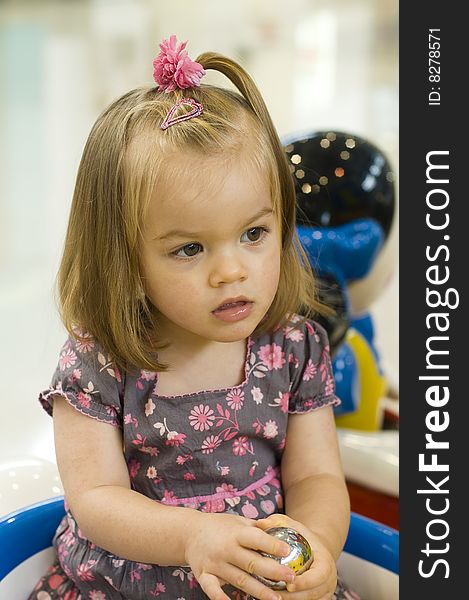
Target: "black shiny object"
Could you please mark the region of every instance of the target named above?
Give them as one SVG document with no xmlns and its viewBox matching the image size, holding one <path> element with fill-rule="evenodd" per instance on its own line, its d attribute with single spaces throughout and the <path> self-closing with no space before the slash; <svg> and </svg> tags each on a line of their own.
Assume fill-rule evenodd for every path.
<svg viewBox="0 0 469 600">
<path fill-rule="evenodd" d="M 334 309 L 335 314 L 329 315 L 315 315 L 315 320 L 324 327 L 328 335 L 332 357 L 340 345 L 344 340 L 350 324 L 349 311 L 345 292 L 332 274 L 324 274 L 320 276 L 316 276 L 316 282 L 318 295 L 318 299 L 327 306 Z"/>
<path fill-rule="evenodd" d="M 395 205 L 394 174 L 386 157 L 375 145 L 356 135 L 337 131 L 322 131 L 284 140 L 284 145 L 295 183 L 297 199 L 297 220 L 299 224 L 321 227 L 336 226 L 361 218 L 373 218 L 382 226 L 386 238 L 390 230 L 393 218 Z"/>
</svg>

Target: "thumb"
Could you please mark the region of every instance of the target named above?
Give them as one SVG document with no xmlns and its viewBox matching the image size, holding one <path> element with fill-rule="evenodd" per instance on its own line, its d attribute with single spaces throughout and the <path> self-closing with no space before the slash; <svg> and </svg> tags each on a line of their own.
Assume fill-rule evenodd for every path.
<svg viewBox="0 0 469 600">
<path fill-rule="evenodd" d="M 264 530 L 266 530 L 275 527 L 282 527 L 287 526 L 287 520 L 283 515 L 279 514 L 274 514 L 266 518 L 257 520 L 255 525 Z"/>
</svg>

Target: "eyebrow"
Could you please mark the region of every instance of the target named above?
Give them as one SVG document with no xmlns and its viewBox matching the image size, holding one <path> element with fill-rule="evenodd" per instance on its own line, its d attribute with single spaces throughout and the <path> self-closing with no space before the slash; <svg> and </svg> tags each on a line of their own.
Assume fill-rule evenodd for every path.
<svg viewBox="0 0 469 600">
<path fill-rule="evenodd" d="M 195 238 L 202 236 L 202 232 L 193 232 L 181 229 L 173 229 L 160 236 L 153 237 L 153 240 L 160 241 L 170 238 L 178 237 Z M 273 214 L 273 209 L 265 207 L 259 211 L 242 226 L 247 227 L 251 223 L 265 216 L 269 216 Z"/>
</svg>

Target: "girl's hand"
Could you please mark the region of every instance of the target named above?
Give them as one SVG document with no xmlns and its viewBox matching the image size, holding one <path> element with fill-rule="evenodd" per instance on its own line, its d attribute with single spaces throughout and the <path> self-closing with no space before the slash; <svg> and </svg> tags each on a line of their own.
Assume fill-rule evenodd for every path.
<svg viewBox="0 0 469 600">
<path fill-rule="evenodd" d="M 330 600 L 334 595 L 337 584 L 337 574 L 335 561 L 329 551 L 314 533 L 301 523 L 292 519 L 286 515 L 280 514 L 274 514 L 267 518 L 256 521 L 256 526 L 264 530 L 274 527 L 289 527 L 297 531 L 307 539 L 312 549 L 314 558 L 313 562 L 309 569 L 300 575 L 296 576 L 294 584 L 287 584 L 287 591 L 280 591 L 281 598 L 287 600 Z"/>
<path fill-rule="evenodd" d="M 199 513 L 192 523 L 188 524 L 187 539 L 185 550 L 185 557 L 203 591 L 212 600 L 230 600 L 228 595 L 223 591 L 221 586 L 228 583 L 259 600 L 281 600 L 282 596 L 276 591 L 269 588 L 253 577 L 252 573 L 274 580 L 293 581 L 293 570 L 281 565 L 271 558 L 262 556 L 257 550 L 279 556 L 287 556 L 290 551 L 288 544 L 272 537 L 256 526 L 256 521 L 241 516 L 223 513 Z"/>
</svg>

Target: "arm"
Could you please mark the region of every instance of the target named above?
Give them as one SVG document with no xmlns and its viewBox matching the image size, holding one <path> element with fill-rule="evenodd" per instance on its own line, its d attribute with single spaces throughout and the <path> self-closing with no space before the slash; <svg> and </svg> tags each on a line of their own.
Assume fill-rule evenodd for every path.
<svg viewBox="0 0 469 600">
<path fill-rule="evenodd" d="M 102 423 L 82 414 L 68 404 L 64 398 L 55 395 L 53 416 L 57 459 L 64 489 L 71 511 L 84 535 L 94 543 L 120 557 L 137 562 L 156 564 L 163 566 L 189 565 L 202 589 L 210 599 L 230 600 L 220 587 L 227 582 L 260 600 L 269 600 L 279 597 L 250 574 L 257 573 L 269 579 L 286 580 L 292 573 L 288 568 L 269 558 L 262 557 L 256 550 L 261 550 L 268 554 L 284 556 L 289 553 L 288 546 L 257 529 L 254 521 L 241 516 L 221 513 L 205 513 L 189 508 L 167 506 L 130 489 L 129 476 L 122 449 L 122 437 L 119 429 L 108 424 Z"/>
<path fill-rule="evenodd" d="M 288 516 L 304 524 L 317 536 L 336 561 L 342 550 L 348 531 L 350 515 L 350 506 L 341 463 L 332 408 L 327 407 L 305 414 L 291 414 L 288 421 L 287 441 L 282 460 L 282 480 L 285 496 L 285 511 Z"/>
<path fill-rule="evenodd" d="M 282 480 L 285 498 L 285 515 L 273 515 L 257 523 L 263 529 L 278 526 L 289 526 L 297 530 L 307 538 L 313 548 L 314 562 L 306 572 L 298 576 L 294 584 L 287 586 L 287 592 L 282 592 L 281 597 L 302 600 L 309 598 L 331 598 L 336 588 L 337 578 L 335 562 L 341 553 L 347 535 L 350 513 L 349 500 L 340 460 L 332 408 L 328 407 L 305 414 L 291 414 L 288 421 L 286 446 L 282 459 Z"/>
<path fill-rule="evenodd" d="M 121 430 L 108 424 L 100 422 L 82 414 L 68 404 L 64 398 L 57 395 L 54 399 L 54 430 L 57 461 L 66 497 L 72 513 L 84 535 L 94 543 L 118 556 L 137 562 L 167 565 L 185 565 L 185 542 L 188 527 L 195 527 L 200 514 L 194 509 L 166 506 L 130 489 L 129 476 L 122 449 L 122 439 Z"/>
</svg>

